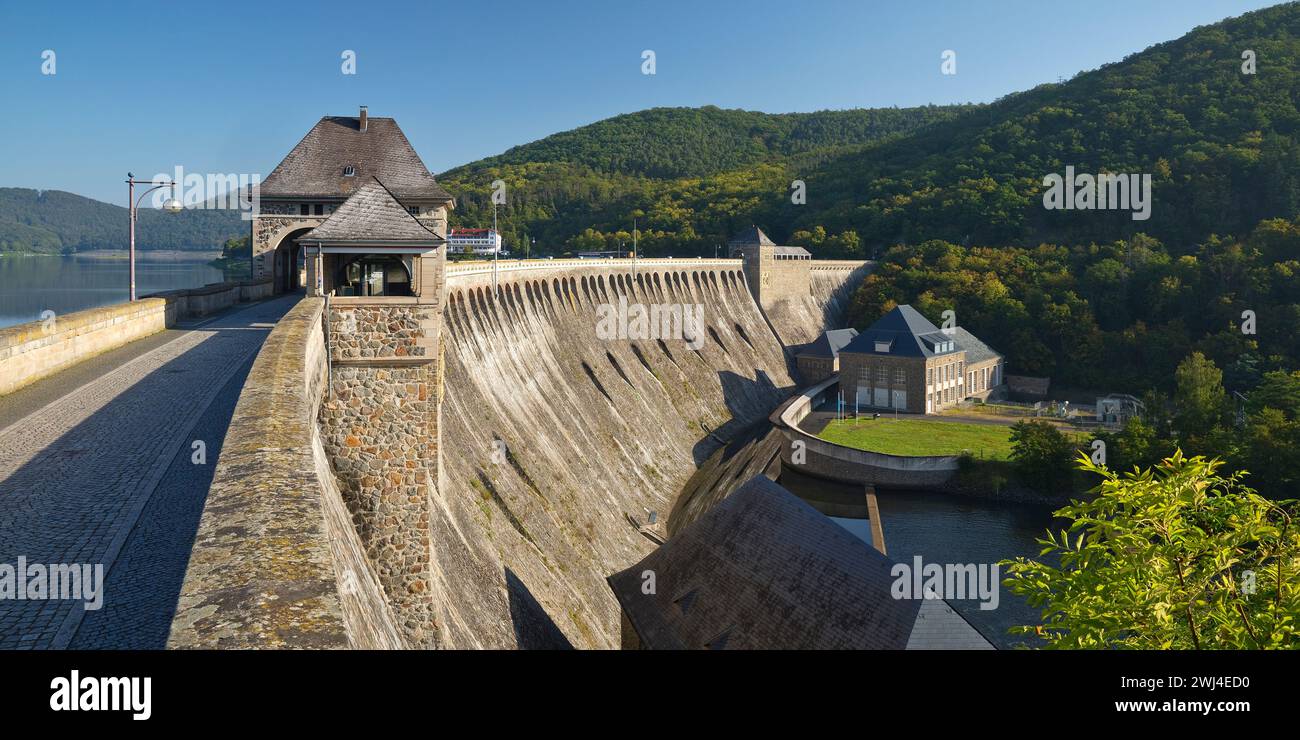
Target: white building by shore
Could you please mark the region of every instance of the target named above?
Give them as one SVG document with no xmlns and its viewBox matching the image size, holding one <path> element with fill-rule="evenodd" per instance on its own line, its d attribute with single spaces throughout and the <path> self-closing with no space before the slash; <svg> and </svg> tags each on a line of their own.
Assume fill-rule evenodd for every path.
<svg viewBox="0 0 1300 740">
<path fill-rule="evenodd" d="M 500 234 L 492 229 L 484 228 L 455 228 L 450 230 L 448 237 L 448 248 L 450 253 L 491 255 L 500 252 L 502 244 Z"/>
</svg>

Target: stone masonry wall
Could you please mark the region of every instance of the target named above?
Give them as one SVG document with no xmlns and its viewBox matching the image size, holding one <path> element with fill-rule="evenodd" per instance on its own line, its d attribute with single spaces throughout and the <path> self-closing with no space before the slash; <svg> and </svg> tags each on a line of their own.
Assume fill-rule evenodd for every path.
<svg viewBox="0 0 1300 740">
<path fill-rule="evenodd" d="M 438 469 L 437 346 L 439 313 L 436 306 L 372 301 L 365 304 L 331 304 L 329 324 L 333 376 L 331 393 L 323 404 L 320 418 L 324 445 L 356 529 L 394 609 L 411 646 L 434 646 L 438 635 L 431 594 L 430 498 L 436 485 Z"/>
<path fill-rule="evenodd" d="M 321 318 L 324 300 L 307 298 L 289 312 L 269 335 L 244 384 L 214 475 L 167 644 L 171 648 L 329 648 L 394 649 L 405 647 L 382 587 L 347 516 L 314 425 L 328 377 Z"/>
</svg>

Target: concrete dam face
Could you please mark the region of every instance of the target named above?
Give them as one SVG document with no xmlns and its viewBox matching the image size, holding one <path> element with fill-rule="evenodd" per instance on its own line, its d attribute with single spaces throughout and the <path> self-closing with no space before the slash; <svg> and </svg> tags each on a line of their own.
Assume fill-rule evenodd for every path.
<svg viewBox="0 0 1300 740">
<path fill-rule="evenodd" d="M 643 557 L 656 546 L 628 518 L 644 524 L 652 511 L 665 522 L 683 486 L 712 452 L 769 413 L 795 386 L 782 344 L 806 341 L 841 319 L 845 296 L 862 276 L 856 265 L 815 271 L 808 293 L 777 301 L 765 317 L 738 267 L 631 270 L 572 269 L 502 277 L 499 301 L 493 302 L 490 277 L 449 280 L 443 334 L 442 468 L 431 516 L 434 605 L 439 615 L 440 645 L 459 648 L 560 647 L 611 648 L 619 646 L 619 612 L 604 577 Z M 696 337 L 603 338 L 598 329 L 603 307 L 623 303 L 630 305 L 701 306 L 703 330 Z"/>
<path fill-rule="evenodd" d="M 788 348 L 840 323 L 847 296 L 869 268 L 863 263 L 809 263 L 748 274 L 742 260 L 623 260 L 601 263 L 558 261 L 523 263 L 495 274 L 481 264 L 447 265 L 438 301 L 305 297 L 278 323 L 248 374 L 209 493 L 169 640 L 170 647 L 613 648 L 622 644 L 619 609 L 605 578 L 645 557 L 681 519 L 697 516 L 768 464 L 771 441 L 755 444 L 754 431 L 795 388 Z M 662 314 L 652 326 L 642 312 Z"/>
</svg>

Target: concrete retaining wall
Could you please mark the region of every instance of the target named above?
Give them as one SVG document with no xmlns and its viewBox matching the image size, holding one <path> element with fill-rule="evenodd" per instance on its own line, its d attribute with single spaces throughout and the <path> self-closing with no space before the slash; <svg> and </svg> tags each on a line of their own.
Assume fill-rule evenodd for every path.
<svg viewBox="0 0 1300 740">
<path fill-rule="evenodd" d="M 237 304 L 269 298 L 273 293 L 273 282 L 267 278 L 262 280 L 216 283 L 194 288 L 148 294 L 143 298 L 161 298 L 178 304 L 179 317 L 197 318 L 214 313 Z"/>
<path fill-rule="evenodd" d="M 322 325 L 323 299 L 304 299 L 277 324 L 257 357 L 238 401 L 208 496 L 169 639 L 170 648 L 342 648 L 391 649 L 404 647 L 392 611 L 352 523 L 335 481 L 317 429 L 316 417 L 327 390 L 328 369 Z"/>
<path fill-rule="evenodd" d="M 889 488 L 932 488 L 946 483 L 958 470 L 958 456 L 899 456 L 861 450 L 832 443 L 804 431 L 797 425 L 838 387 L 838 375 L 801 392 L 774 412 L 771 419 L 787 438 L 781 452 L 783 463 L 793 469 L 811 475 L 854 484 L 870 483 Z M 796 452 L 800 453 L 802 462 L 796 462 Z"/>
<path fill-rule="evenodd" d="M 4 395 L 89 358 L 170 327 L 183 318 L 207 315 L 238 303 L 270 297 L 272 289 L 271 281 L 248 281 L 235 283 L 220 283 L 193 289 L 173 291 L 146 296 L 136 301 L 95 308 L 0 329 L 0 395 Z"/>
</svg>

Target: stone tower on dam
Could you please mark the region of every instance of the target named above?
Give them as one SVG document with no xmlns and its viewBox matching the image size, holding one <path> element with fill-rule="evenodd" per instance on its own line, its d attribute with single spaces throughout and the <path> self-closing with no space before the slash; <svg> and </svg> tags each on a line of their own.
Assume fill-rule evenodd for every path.
<svg viewBox="0 0 1300 740">
<path fill-rule="evenodd" d="M 272 271 L 280 289 L 294 289 L 302 273 L 308 297 L 328 297 L 325 321 L 330 378 L 320 415 L 323 442 L 354 525 L 410 645 L 430 645 L 436 636 L 436 621 L 431 611 L 429 505 L 439 472 L 441 327 L 444 303 L 447 211 L 455 204 L 428 171 L 392 118 L 370 118 L 364 106 L 357 118 L 324 117 L 269 176 L 260 193 L 265 213 L 254 222 L 254 255 L 262 269 Z"/>
</svg>

